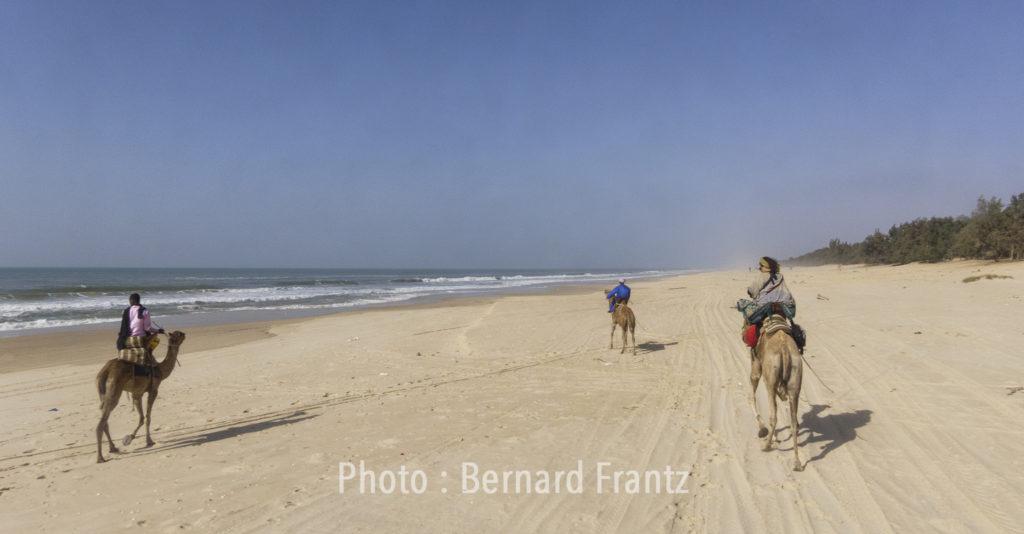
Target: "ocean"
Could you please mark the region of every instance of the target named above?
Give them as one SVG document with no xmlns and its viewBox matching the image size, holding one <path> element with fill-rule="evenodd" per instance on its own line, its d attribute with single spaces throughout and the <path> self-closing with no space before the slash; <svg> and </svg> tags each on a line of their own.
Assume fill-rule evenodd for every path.
<svg viewBox="0 0 1024 534">
<path fill-rule="evenodd" d="M 0 335 L 14 335 L 40 329 L 65 328 L 107 323 L 117 323 L 131 293 L 138 292 L 157 323 L 163 326 L 290 317 L 446 296 L 481 294 L 593 282 L 613 282 L 620 277 L 631 279 L 655 277 L 684 271 L 630 270 L 475 270 L 290 269 L 92 268 L 0 268 Z"/>
</svg>

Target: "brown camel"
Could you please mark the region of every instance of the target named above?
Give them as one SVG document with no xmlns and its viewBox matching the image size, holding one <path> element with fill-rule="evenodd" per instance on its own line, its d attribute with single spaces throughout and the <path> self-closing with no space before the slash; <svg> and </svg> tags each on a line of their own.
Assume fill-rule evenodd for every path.
<svg viewBox="0 0 1024 534">
<path fill-rule="evenodd" d="M 124 445 L 128 445 L 145 421 L 146 431 L 146 448 L 154 445 L 150 435 L 150 428 L 152 408 L 157 396 L 160 383 L 169 377 L 175 367 L 180 346 L 186 337 L 183 332 L 175 331 L 169 335 L 169 343 L 166 356 L 158 365 L 152 368 L 151 376 L 137 376 L 132 363 L 117 359 L 111 359 L 106 363 L 98 374 L 96 380 L 101 403 L 100 407 L 102 412 L 101 418 L 96 428 L 97 450 L 97 464 L 105 461 L 102 452 L 102 437 L 105 432 L 112 453 L 120 453 L 111 438 L 108 421 L 109 416 L 119 403 L 123 391 L 129 392 L 139 416 L 139 422 L 135 430 L 123 440 Z M 148 393 L 146 412 L 143 416 L 142 395 Z"/>
<path fill-rule="evenodd" d="M 625 352 L 627 344 L 627 332 L 632 335 L 633 347 L 633 354 L 636 355 L 636 350 L 635 331 L 636 321 L 634 313 L 627 305 L 620 302 L 616 304 L 614 312 L 612 314 L 612 328 L 609 349 L 613 348 L 614 335 L 616 326 L 621 327 L 622 331 L 623 346 L 620 354 Z"/>
<path fill-rule="evenodd" d="M 763 446 L 764 451 L 771 450 L 775 438 L 777 419 L 777 398 L 789 402 L 790 428 L 795 458 L 794 471 L 802 471 L 804 467 L 800 460 L 797 441 L 799 426 L 797 411 L 802 382 L 802 357 L 793 338 L 786 330 L 780 329 L 773 332 L 761 335 L 755 348 L 751 351 L 752 362 L 750 380 L 752 388 L 751 400 L 759 429 L 758 436 L 766 439 Z M 756 393 L 758 383 L 763 375 L 768 394 L 770 413 L 768 429 L 765 427 L 757 408 Z M 763 329 L 767 331 L 769 322 L 789 323 L 782 316 L 774 315 L 765 321 Z"/>
</svg>

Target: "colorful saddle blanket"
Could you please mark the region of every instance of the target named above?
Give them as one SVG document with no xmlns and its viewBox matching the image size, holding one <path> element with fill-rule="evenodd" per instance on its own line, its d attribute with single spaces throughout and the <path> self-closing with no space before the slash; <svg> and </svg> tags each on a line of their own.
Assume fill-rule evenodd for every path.
<svg viewBox="0 0 1024 534">
<path fill-rule="evenodd" d="M 784 317 L 780 315 L 771 315 L 763 321 L 761 328 L 761 335 L 769 335 L 782 330 L 788 334 L 793 334 L 788 320 Z"/>
<path fill-rule="evenodd" d="M 156 336 L 130 336 L 126 339 L 125 348 L 118 352 L 118 359 L 130 362 L 136 364 L 153 364 L 151 357 L 148 362 L 146 354 L 154 349 L 160 341 Z"/>
</svg>

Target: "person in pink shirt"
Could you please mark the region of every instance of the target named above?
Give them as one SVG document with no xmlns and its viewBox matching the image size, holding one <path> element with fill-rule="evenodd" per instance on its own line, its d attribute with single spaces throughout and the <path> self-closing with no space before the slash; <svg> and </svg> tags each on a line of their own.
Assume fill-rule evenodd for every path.
<svg viewBox="0 0 1024 534">
<path fill-rule="evenodd" d="M 141 339 L 142 338 L 164 332 L 164 330 L 153 325 L 148 309 L 141 305 L 141 296 L 137 293 L 132 293 L 129 298 L 130 306 L 123 311 L 120 331 L 117 341 L 117 347 L 119 351 L 124 349 L 129 345 L 140 347 L 144 346 Z M 148 360 L 152 358 L 147 349 Z M 128 338 L 137 338 L 132 341 Z"/>
</svg>

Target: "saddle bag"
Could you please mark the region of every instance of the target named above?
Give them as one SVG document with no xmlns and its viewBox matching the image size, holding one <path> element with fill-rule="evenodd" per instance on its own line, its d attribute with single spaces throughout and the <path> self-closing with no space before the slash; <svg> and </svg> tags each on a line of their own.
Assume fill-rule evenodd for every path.
<svg viewBox="0 0 1024 534">
<path fill-rule="evenodd" d="M 748 347 L 753 348 L 756 346 L 758 340 L 759 334 L 758 330 L 758 325 L 754 324 L 750 324 L 745 326 L 742 332 L 742 337 L 743 341 Z"/>
</svg>

